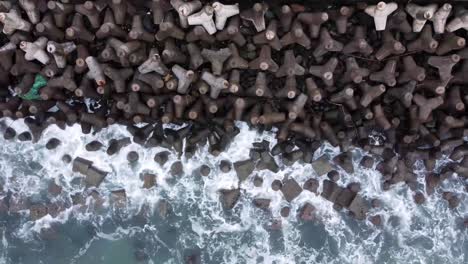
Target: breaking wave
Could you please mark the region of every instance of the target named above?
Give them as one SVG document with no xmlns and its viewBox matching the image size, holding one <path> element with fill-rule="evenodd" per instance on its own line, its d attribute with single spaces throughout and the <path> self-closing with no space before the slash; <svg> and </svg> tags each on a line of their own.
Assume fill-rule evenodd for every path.
<svg viewBox="0 0 468 264">
<path fill-rule="evenodd" d="M 295 163 L 291 166 L 280 165 L 279 173 L 264 170 L 253 172 L 264 180 L 262 187 L 254 187 L 253 175 L 240 184 L 234 170 L 224 174 L 219 168 L 219 161 L 227 159 L 232 162 L 247 159 L 253 142 L 267 139 L 274 145 L 274 134 L 267 132 L 260 134 L 243 123 L 238 123 L 240 132 L 227 150 L 217 157 L 212 156 L 206 147 L 199 149 L 191 159 L 180 158 L 184 168 L 184 176 L 172 177 L 170 171 L 171 163 L 179 159 L 174 152 L 162 168 L 152 159 L 162 148 L 144 148 L 134 143 L 125 147 L 117 155 L 109 156 L 103 151 L 87 152 L 84 145 L 96 139 L 106 145 L 111 138 L 132 137 L 124 126 L 114 125 L 95 134 L 82 134 L 79 124 L 62 130 L 55 126 L 47 127 L 38 143 L 0 140 L 0 197 L 9 198 L 10 214 L 2 213 L 0 205 L 0 263 L 137 263 L 182 263 L 190 258 L 195 263 L 284 263 L 468 263 L 467 231 L 461 227 L 460 221 L 468 214 L 464 185 L 452 177 L 439 188 L 462 194 L 459 208 L 449 209 L 440 192 L 430 195 L 422 206 L 414 203 L 412 191 L 405 185 L 396 185 L 386 192 L 381 189 L 381 174 L 374 169 L 364 169 L 357 166 L 364 152 L 358 149 L 354 150 L 355 172 L 351 175 L 341 170 L 340 186 L 354 181 L 361 182 L 361 194 L 368 199 L 380 199 L 382 206 L 370 210 L 369 215 L 382 215 L 382 225 L 378 228 L 368 221 L 356 221 L 344 211 L 338 212 L 328 200 L 304 190 L 290 205 L 292 213 L 286 218 L 280 217 L 280 209 L 287 204 L 281 193 L 271 190 L 272 180 L 293 177 L 301 186 L 311 175 L 322 181 L 325 177 L 317 177 L 310 164 Z M 98 189 L 85 188 L 82 175 L 72 172 L 72 165 L 61 161 L 64 154 L 93 160 L 95 166 L 109 173 Z M 233 210 L 224 210 L 219 198 L 219 190 L 241 187 L 241 197 Z M 297 217 L 297 211 L 307 201 L 317 209 L 317 220 L 305 223 Z M 33 222 L 28 209 L 32 204 L 48 204 L 49 214 Z M 156 174 L 156 186 L 149 189 L 142 188 L 143 182 L 140 176 L 144 171 Z M 271 198 L 270 211 L 264 211 L 252 205 L 252 198 Z M 324 143 L 315 154 L 315 159 L 325 153 L 331 157 L 339 153 L 339 149 Z M 22 120 L 3 119 L 4 125 L 9 125 L 19 133 L 28 130 Z M 53 136 L 62 142 L 55 150 L 46 150 L 45 145 Z M 139 163 L 129 164 L 126 157 L 129 150 L 139 153 Z M 197 169 L 203 164 L 210 165 L 211 173 L 206 177 L 201 176 Z M 124 204 L 115 203 L 115 190 L 124 190 Z M 52 182 L 63 189 L 57 196 L 51 195 L 49 188 Z M 425 183 L 422 168 L 417 181 L 423 188 Z"/>
</svg>

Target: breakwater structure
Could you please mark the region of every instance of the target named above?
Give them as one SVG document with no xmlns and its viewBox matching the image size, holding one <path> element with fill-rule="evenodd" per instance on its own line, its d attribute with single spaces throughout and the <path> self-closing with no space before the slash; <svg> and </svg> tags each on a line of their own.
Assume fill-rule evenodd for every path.
<svg viewBox="0 0 468 264">
<path fill-rule="evenodd" d="M 463 1 L 446 2 L 331 2 L 329 6 L 313 1 L 270 1 L 251 3 L 169 0 L 137 1 L 114 0 L 90 1 L 47 1 L 0 1 L 0 113 L 4 141 L 41 143 L 49 151 L 61 155 L 58 165 L 67 169 L 70 177 L 82 179 L 76 192 L 65 195 L 59 179 L 55 178 L 48 182 L 48 202 L 37 202 L 10 189 L 16 184 L 0 181 L 0 215 L 7 216 L 27 212 L 27 226 L 40 226 L 36 232 L 49 240 L 58 231 L 43 222 L 79 211 L 92 211 L 109 206 L 118 211 L 127 210 L 131 189 L 152 190 L 171 185 L 189 172 L 203 176 L 233 174 L 236 180 L 213 191 L 224 211 L 234 211 L 247 192 L 251 206 L 269 216 L 268 230 L 282 229 L 282 220 L 292 218 L 307 222 L 321 222 L 320 208 L 303 198 L 312 196 L 325 201 L 337 212 L 382 228 L 390 219 L 376 212 L 383 202 L 366 191 L 358 170 L 374 171 L 379 177 L 371 181 L 384 193 L 406 184 L 414 204 L 423 206 L 432 194 L 440 196 L 452 211 L 460 210 L 457 225 L 462 231 L 468 224 L 465 205 L 468 173 L 468 124 L 466 105 L 468 101 L 468 50 L 466 46 L 468 14 Z M 116 178 L 120 171 L 86 155 L 110 159 L 139 173 L 130 189 L 113 187 L 108 192 L 100 190 L 110 176 Z M 74 141 L 66 136 L 67 130 L 90 139 L 78 153 L 68 153 L 64 143 Z M 166 198 L 153 203 L 145 203 L 144 214 L 156 210 L 163 219 L 172 211 Z M 239 143 L 242 132 L 259 134 L 248 145 Z M 102 136 L 114 126 L 125 127 L 115 138 Z M 208 257 L 189 253 L 186 262 L 195 263 Z M 293 169 L 283 174 L 283 168 L 301 166 L 301 175 L 295 178 Z M 135 258 L 144 261 L 150 257 L 144 250 L 136 250 Z M 265 185 L 270 194 L 265 195 L 251 190 Z M 139 148 L 147 149 L 152 157 L 143 156 Z M 261 176 L 264 171 L 277 176 Z M 207 161 L 202 165 L 190 159 Z M 201 159 L 201 153 L 211 159 Z"/>
</svg>

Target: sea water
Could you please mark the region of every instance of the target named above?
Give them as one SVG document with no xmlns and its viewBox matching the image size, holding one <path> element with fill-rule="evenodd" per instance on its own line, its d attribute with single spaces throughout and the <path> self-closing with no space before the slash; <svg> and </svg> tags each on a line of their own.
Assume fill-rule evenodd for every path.
<svg viewBox="0 0 468 264">
<path fill-rule="evenodd" d="M 192 256 L 193 263 L 441 263 L 468 263 L 468 232 L 463 227 L 463 218 L 468 215 L 467 199 L 463 182 L 455 176 L 447 180 L 421 205 L 414 204 L 412 191 L 405 185 L 399 184 L 386 191 L 382 190 L 380 173 L 374 169 L 364 169 L 358 166 L 360 157 L 366 153 L 358 149 L 354 150 L 355 173 L 348 174 L 340 169 L 341 177 L 338 184 L 343 186 L 351 182 L 361 182 L 361 194 L 368 200 L 379 199 L 382 207 L 371 209 L 368 215 L 382 215 L 382 225 L 378 228 L 368 221 L 358 221 L 350 217 L 345 210 L 337 212 L 331 203 L 320 196 L 305 190 L 288 205 L 281 192 L 271 190 L 272 180 L 292 177 L 301 185 L 312 176 L 322 181 L 326 176 L 318 177 L 310 165 L 297 162 L 291 166 L 282 165 L 279 159 L 280 170 L 276 173 L 264 170 L 255 172 L 240 184 L 234 170 L 224 174 L 218 167 L 220 160 L 238 161 L 247 159 L 253 142 L 267 139 L 274 145 L 274 134 L 267 132 L 260 133 L 239 122 L 240 131 L 227 150 L 217 157 L 211 155 L 206 147 L 199 149 L 191 159 L 180 158 L 173 151 L 169 160 L 162 168 L 152 159 L 162 148 L 146 148 L 134 143 L 125 147 L 116 155 L 108 156 L 105 152 L 109 139 L 131 136 L 124 126 L 114 125 L 95 134 L 83 135 L 78 125 L 61 130 L 54 125 L 47 128 L 38 143 L 0 140 L 0 197 L 25 201 L 30 204 L 53 204 L 62 209 L 53 218 L 50 214 L 33 222 L 29 216 L 29 211 L 26 207 L 16 213 L 0 214 L 0 263 L 107 263 L 111 264 L 138 263 L 184 263 Z M 86 189 L 81 174 L 72 172 L 72 165 L 61 161 L 64 154 L 91 160 L 96 167 L 109 173 L 98 189 Z M 224 210 L 220 200 L 219 190 L 241 188 L 240 199 L 232 210 Z M 297 212 L 307 202 L 316 207 L 316 221 L 305 222 L 299 219 Z M 462 200 L 458 208 L 450 210 L 441 195 L 442 190 L 456 192 Z M 2 119 L 1 133 L 9 125 L 19 133 L 29 130 L 22 120 Z M 139 175 L 146 172 L 155 173 L 157 185 L 149 189 L 142 188 L 143 182 Z M 315 158 L 325 154 L 332 157 L 340 152 L 325 142 L 315 153 Z M 110 192 L 123 189 L 126 194 L 125 205 L 115 206 Z M 170 164 L 180 159 L 184 166 L 184 175 L 173 177 L 170 173 Z M 253 198 L 271 198 L 270 210 L 266 211 L 255 207 L 252 203 Z M 87 152 L 84 145 L 96 139 L 105 145 L 101 151 Z M 62 187 L 62 191 L 56 198 L 47 191 L 51 180 Z M 125 157 L 129 151 L 136 151 L 140 158 L 138 163 L 130 165 Z M 57 138 L 62 142 L 55 150 L 47 150 L 44 145 L 53 137 Z M 417 163 L 419 188 L 424 192 L 424 168 Z M 211 167 L 211 174 L 205 178 L 197 170 L 203 163 Z M 82 194 L 85 205 L 73 205 L 71 195 Z M 166 217 L 158 211 L 162 200 L 169 204 L 169 212 Z M 280 217 L 280 208 L 290 205 L 291 213 L 287 218 Z M 263 178 L 263 186 L 255 187 L 253 183 L 254 174 Z M 445 157 L 438 162 L 438 167 L 448 161 Z"/>
</svg>

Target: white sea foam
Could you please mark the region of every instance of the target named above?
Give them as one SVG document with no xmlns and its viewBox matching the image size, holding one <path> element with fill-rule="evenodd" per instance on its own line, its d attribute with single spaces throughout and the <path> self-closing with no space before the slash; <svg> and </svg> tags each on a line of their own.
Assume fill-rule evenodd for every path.
<svg viewBox="0 0 468 264">
<path fill-rule="evenodd" d="M 266 170 L 254 172 L 264 180 L 262 187 L 255 187 L 250 177 L 239 185 L 235 170 L 223 174 L 219 169 L 219 161 L 226 159 L 232 162 L 247 159 L 249 155 L 248 151 L 253 142 L 268 138 L 274 146 L 274 134 L 270 132 L 259 134 L 242 123 L 238 123 L 241 132 L 234 140 L 227 151 L 216 157 L 209 154 L 206 147 L 199 149 L 191 159 L 182 158 L 185 175 L 174 180 L 169 172 L 171 163 L 178 158 L 173 152 L 168 163 L 161 167 L 154 162 L 152 157 L 163 148 L 145 149 L 133 143 L 121 150 L 118 155 L 108 156 L 105 151 L 87 152 L 84 146 L 93 140 L 98 140 L 106 145 L 110 139 L 131 136 L 124 127 L 115 125 L 96 134 L 83 135 L 78 125 L 61 130 L 54 125 L 46 129 L 37 144 L 0 140 L 0 179 L 5 189 L 26 197 L 35 197 L 47 191 L 48 182 L 52 180 L 63 187 L 62 195 L 49 201 L 63 201 L 70 194 L 86 191 L 82 185 L 75 183 L 82 176 L 71 171 L 71 164 L 64 164 L 61 159 L 64 154 L 93 160 L 95 166 L 110 173 L 97 190 L 104 201 L 102 214 L 90 207 L 95 201 L 89 196 L 86 203 L 90 208 L 84 211 L 77 206 L 65 210 L 54 218 L 49 215 L 36 221 L 29 221 L 27 217 L 15 231 L 15 236 L 26 241 L 35 239 L 37 233 L 56 224 L 66 225 L 72 218 L 82 222 L 91 222 L 99 228 L 119 210 L 112 210 L 108 196 L 112 190 L 124 189 L 127 197 L 126 217 L 137 215 L 147 208 L 153 213 L 160 199 L 166 199 L 171 204 L 175 217 L 184 221 L 173 223 L 179 229 L 177 246 L 184 248 L 199 247 L 204 253 L 204 262 L 211 263 L 398 263 L 410 261 L 416 263 L 465 263 L 467 256 L 467 233 L 458 227 L 458 219 L 468 215 L 464 185 L 455 177 L 443 183 L 443 189 L 458 193 L 463 201 L 456 210 L 449 210 L 439 192 L 430 196 L 424 205 L 416 205 L 412 197 L 413 193 L 407 186 L 398 185 L 385 192 L 381 189 L 381 175 L 373 169 L 358 169 L 359 158 L 366 153 L 355 149 L 355 173 L 350 175 L 341 170 L 340 186 L 356 181 L 361 183 L 361 194 L 368 199 L 378 199 L 383 203 L 381 208 L 371 209 L 370 214 L 383 216 L 383 227 L 374 227 L 369 221 L 357 222 L 349 217 L 345 212 L 336 212 L 330 202 L 305 190 L 289 205 L 280 192 L 273 191 L 270 186 L 274 179 L 293 178 L 301 185 L 310 177 L 317 177 L 310 164 L 295 163 L 291 166 L 283 166 L 276 156 L 281 169 L 277 174 Z M 118 227 L 108 232 L 99 231 L 93 239 L 114 241 L 138 234 L 153 234 L 152 240 L 166 250 L 170 256 L 165 259 L 152 258 L 153 263 L 180 263 L 184 256 L 166 241 L 158 224 L 150 222 L 143 227 Z M 237 188 L 242 190 L 241 198 L 231 213 L 224 211 L 219 199 L 219 190 Z M 306 201 L 316 208 L 318 221 L 311 223 L 304 223 L 297 219 L 297 211 Z M 281 232 L 268 230 L 267 226 L 274 219 L 281 219 L 280 210 L 285 204 L 291 207 L 291 216 L 282 220 Z M 157 187 L 150 189 L 142 189 L 141 172 L 152 172 L 156 174 Z M 271 199 L 271 214 L 252 206 L 252 199 L 257 197 Z M 325 154 L 332 156 L 339 154 L 339 150 L 325 143 L 315 154 L 315 158 Z M 79 249 L 71 262 L 76 263 L 85 256 L 94 240 L 89 240 Z M 10 246 L 3 230 L 2 249 L 0 255 L 0 263 L 6 263 Z M 51 137 L 59 138 L 63 142 L 56 150 L 48 151 L 44 146 Z M 19 133 L 27 130 L 27 126 L 21 121 L 4 120 Z M 125 157 L 129 151 L 137 151 L 140 158 L 138 164 L 130 165 Z M 196 171 L 204 163 L 212 168 L 208 177 L 196 177 Z M 418 179 L 423 191 L 425 183 L 422 170 Z M 440 160 L 437 165 L 443 164 L 446 160 Z"/>
</svg>

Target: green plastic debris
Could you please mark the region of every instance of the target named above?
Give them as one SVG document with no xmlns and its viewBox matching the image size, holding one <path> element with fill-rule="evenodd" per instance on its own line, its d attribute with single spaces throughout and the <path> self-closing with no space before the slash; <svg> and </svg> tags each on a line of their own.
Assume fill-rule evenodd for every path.
<svg viewBox="0 0 468 264">
<path fill-rule="evenodd" d="M 34 83 L 30 90 L 25 94 L 24 95 L 20 95 L 21 98 L 25 100 L 41 100 L 41 98 L 39 94 L 39 90 L 43 87 L 47 85 L 47 80 L 42 75 L 38 74 L 35 77 Z"/>
</svg>

